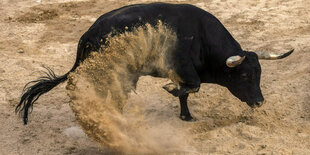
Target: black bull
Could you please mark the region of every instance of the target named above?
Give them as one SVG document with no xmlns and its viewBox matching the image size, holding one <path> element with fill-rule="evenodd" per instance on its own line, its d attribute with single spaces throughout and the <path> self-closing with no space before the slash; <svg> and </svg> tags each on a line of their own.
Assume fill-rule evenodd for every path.
<svg viewBox="0 0 310 155">
<path fill-rule="evenodd" d="M 268 59 L 276 59 L 283 58 L 291 54 L 293 50 L 283 54 L 268 54 L 261 52 L 256 53 L 242 50 L 241 46 L 231 35 L 218 19 L 211 14 L 201 9 L 191 5 L 185 4 L 177 4 L 154 3 L 152 4 L 143 4 L 126 6 L 107 13 L 98 18 L 98 19 L 81 38 L 78 45 L 76 61 L 73 67 L 69 72 L 62 76 L 56 76 L 53 71 L 47 68 L 47 76 L 42 77 L 38 80 L 30 82 L 25 86 L 25 89 L 20 101 L 16 108 L 16 112 L 23 112 L 24 123 L 27 124 L 29 108 L 32 108 L 34 102 L 43 94 L 47 92 L 62 82 L 66 81 L 68 74 L 76 69 L 82 61 L 86 59 L 91 52 L 97 51 L 105 41 L 108 35 L 116 31 L 120 33 L 133 30 L 133 28 L 146 24 L 156 25 L 159 20 L 166 24 L 176 33 L 178 40 L 175 54 L 173 60 L 176 66 L 174 70 L 183 81 L 177 86 L 174 83 L 163 86 L 166 90 L 175 96 L 179 97 L 181 108 L 180 118 L 184 120 L 193 120 L 187 106 L 188 93 L 193 93 L 198 91 L 201 83 L 215 83 L 228 88 L 232 94 L 252 107 L 256 107 L 261 106 L 264 100 L 261 92 L 260 85 L 261 68 L 258 60 L 259 58 Z"/>
</svg>

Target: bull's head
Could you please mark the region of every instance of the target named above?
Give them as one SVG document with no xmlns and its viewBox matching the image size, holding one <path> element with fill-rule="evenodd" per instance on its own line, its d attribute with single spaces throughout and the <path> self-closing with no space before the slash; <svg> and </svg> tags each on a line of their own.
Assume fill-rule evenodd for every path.
<svg viewBox="0 0 310 155">
<path fill-rule="evenodd" d="M 260 107 L 264 102 L 264 98 L 261 92 L 260 85 L 261 67 L 259 63 L 258 59 L 266 59 L 271 60 L 284 58 L 290 55 L 294 50 L 292 50 L 283 54 L 279 54 L 259 52 L 256 53 L 252 52 L 246 52 L 245 56 L 232 56 L 227 59 L 226 62 L 228 69 L 226 72 L 228 78 L 226 84 L 227 88 L 229 89 L 231 93 L 237 97 L 242 101 L 247 103 L 252 108 L 256 107 Z"/>
</svg>

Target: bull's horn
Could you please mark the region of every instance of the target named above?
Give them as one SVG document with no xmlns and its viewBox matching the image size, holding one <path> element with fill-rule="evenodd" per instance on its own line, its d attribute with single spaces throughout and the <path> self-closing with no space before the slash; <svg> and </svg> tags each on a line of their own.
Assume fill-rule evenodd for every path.
<svg viewBox="0 0 310 155">
<path fill-rule="evenodd" d="M 229 57 L 226 61 L 226 65 L 231 68 L 235 67 L 241 64 L 245 58 L 245 56 L 242 57 L 237 55 L 238 56 L 233 56 Z"/>
<path fill-rule="evenodd" d="M 290 51 L 285 53 L 280 54 L 272 53 L 260 52 L 256 52 L 256 55 L 257 53 L 259 59 L 263 59 L 270 60 L 280 59 L 284 58 L 288 56 L 292 53 L 293 53 L 294 49 Z"/>
</svg>

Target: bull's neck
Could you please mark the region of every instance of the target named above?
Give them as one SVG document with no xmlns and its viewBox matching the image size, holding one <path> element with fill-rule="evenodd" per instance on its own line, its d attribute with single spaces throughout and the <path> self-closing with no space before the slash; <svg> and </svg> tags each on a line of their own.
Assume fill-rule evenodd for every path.
<svg viewBox="0 0 310 155">
<path fill-rule="evenodd" d="M 242 52 L 242 49 L 237 47 L 237 48 L 226 50 L 212 50 L 212 48 L 206 52 L 205 53 L 205 65 L 204 70 L 202 73 L 201 80 L 202 82 L 219 84 L 220 85 L 225 86 L 228 77 L 225 77 L 228 75 L 224 73 L 229 69 L 226 65 L 226 61 L 230 56 L 241 55 L 239 56 L 244 56 L 245 54 L 243 50 Z"/>
<path fill-rule="evenodd" d="M 204 64 L 203 79 L 201 79 L 202 83 L 204 81 L 217 84 L 224 85 L 227 78 L 225 72 L 228 69 L 226 65 L 226 60 L 231 56 L 239 55 L 244 56 L 245 54 L 240 45 L 233 37 L 228 31 L 221 23 L 221 22 L 212 16 L 206 16 L 203 23 L 204 33 L 202 33 L 203 44 L 201 46 L 201 54 L 203 57 Z M 212 19 L 212 22 L 209 21 Z"/>
</svg>

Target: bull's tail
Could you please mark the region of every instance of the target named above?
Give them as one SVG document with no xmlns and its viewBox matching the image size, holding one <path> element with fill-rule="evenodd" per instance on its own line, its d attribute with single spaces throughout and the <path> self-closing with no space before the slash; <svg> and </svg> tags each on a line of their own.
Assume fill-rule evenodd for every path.
<svg viewBox="0 0 310 155">
<path fill-rule="evenodd" d="M 46 93 L 61 83 L 66 81 L 68 76 L 70 72 L 74 71 L 79 65 L 81 61 L 85 59 L 85 58 L 81 59 L 83 52 L 84 48 L 82 48 L 84 44 L 85 43 L 81 41 L 78 45 L 78 50 L 75 63 L 73 67 L 69 72 L 64 75 L 60 76 L 56 76 L 56 75 L 50 68 L 43 66 L 46 70 L 44 73 L 47 75 L 43 76 L 36 80 L 28 82 L 25 86 L 23 90 L 23 93 L 19 103 L 16 108 L 15 112 L 20 114 L 23 118 L 24 124 L 27 124 L 28 118 L 29 109 L 30 107 L 30 112 L 32 111 L 33 105 L 35 101 L 39 99 L 40 96 Z"/>
<path fill-rule="evenodd" d="M 50 68 L 46 67 L 44 67 L 47 71 L 43 72 L 47 75 L 42 77 L 41 77 L 37 80 L 32 81 L 26 84 L 20 101 L 15 110 L 16 113 L 20 113 L 21 114 L 23 118 L 24 124 L 27 124 L 28 118 L 29 109 L 30 107 L 30 112 L 32 111 L 33 105 L 36 100 L 42 95 L 46 93 L 61 83 L 67 80 L 67 76 L 77 68 L 81 62 L 87 58 L 92 51 L 96 51 L 96 50 L 88 48 L 87 49 L 87 44 L 89 44 L 85 38 L 85 35 L 83 35 L 80 40 L 78 45 L 76 59 L 75 63 L 73 67 L 69 72 L 62 76 L 56 76 L 56 75 Z"/>
<path fill-rule="evenodd" d="M 56 76 L 54 72 L 49 68 L 48 67 L 44 67 L 47 71 L 43 72 L 47 75 L 42 77 L 41 77 L 37 80 L 32 81 L 26 84 L 24 88 L 24 92 L 23 93 L 20 101 L 15 110 L 15 112 L 19 112 L 22 115 L 23 119 L 25 125 L 26 123 L 27 125 L 29 108 L 32 112 L 33 105 L 34 103 L 40 96 L 49 91 L 55 87 L 59 84 L 67 80 L 67 77 L 70 72 L 69 72 L 62 76 Z"/>
</svg>

